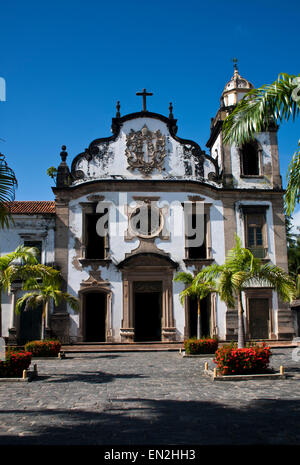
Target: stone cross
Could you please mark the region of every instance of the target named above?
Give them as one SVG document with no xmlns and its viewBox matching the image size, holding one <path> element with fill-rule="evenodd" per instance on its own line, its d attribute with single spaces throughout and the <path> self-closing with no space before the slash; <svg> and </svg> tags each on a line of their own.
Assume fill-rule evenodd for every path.
<svg viewBox="0 0 300 465">
<path fill-rule="evenodd" d="M 136 95 L 139 96 L 143 96 L 143 111 L 147 111 L 146 106 L 146 96 L 152 96 L 153 94 L 154 93 L 147 92 L 144 88 L 142 92 L 137 92 Z"/>
</svg>

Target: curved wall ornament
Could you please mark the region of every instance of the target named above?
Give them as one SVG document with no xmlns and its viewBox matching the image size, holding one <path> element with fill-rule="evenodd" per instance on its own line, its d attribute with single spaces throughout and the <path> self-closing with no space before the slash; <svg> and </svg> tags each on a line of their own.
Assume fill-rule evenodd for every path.
<svg viewBox="0 0 300 465">
<path fill-rule="evenodd" d="M 106 144 L 116 140 L 120 133 L 121 128 L 124 123 L 130 120 L 145 117 L 159 120 L 166 124 L 172 137 L 178 142 L 183 145 L 191 145 L 194 150 L 194 156 L 209 160 L 214 166 L 215 172 L 210 173 L 210 180 L 212 180 L 218 184 L 221 183 L 222 175 L 219 168 L 218 161 L 201 149 L 199 145 L 195 142 L 190 140 L 181 138 L 177 136 L 177 120 L 173 118 L 169 118 L 157 113 L 146 111 L 142 111 L 140 112 L 132 113 L 119 117 L 112 118 L 112 122 L 111 129 L 113 134 L 110 136 L 96 139 L 91 142 L 86 152 L 80 153 L 73 159 L 71 167 L 71 175 L 74 181 L 76 178 L 77 163 L 86 156 L 87 151 L 94 156 L 99 153 L 99 145 Z M 81 179 L 82 174 L 78 173 Z"/>
<path fill-rule="evenodd" d="M 145 124 L 142 129 L 138 131 L 131 130 L 129 134 L 126 137 L 126 148 L 125 153 L 127 157 L 129 166 L 128 169 L 134 170 L 137 169 L 143 174 L 148 176 L 154 169 L 158 169 L 161 173 L 163 169 L 164 158 L 166 157 L 166 139 L 159 129 L 154 132 L 150 131 Z"/>
</svg>

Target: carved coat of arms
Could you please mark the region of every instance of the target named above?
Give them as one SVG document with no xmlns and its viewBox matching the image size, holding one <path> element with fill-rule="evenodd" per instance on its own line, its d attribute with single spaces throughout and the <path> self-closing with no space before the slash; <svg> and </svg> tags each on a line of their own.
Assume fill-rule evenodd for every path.
<svg viewBox="0 0 300 465">
<path fill-rule="evenodd" d="M 149 175 L 154 169 L 162 170 L 164 159 L 166 155 L 166 141 L 165 137 L 160 130 L 153 132 L 148 129 L 146 125 L 139 131 L 131 130 L 127 136 L 126 145 L 126 151 L 125 151 L 128 161 L 129 167 L 127 168 L 132 170 L 137 169 L 145 175 Z"/>
</svg>

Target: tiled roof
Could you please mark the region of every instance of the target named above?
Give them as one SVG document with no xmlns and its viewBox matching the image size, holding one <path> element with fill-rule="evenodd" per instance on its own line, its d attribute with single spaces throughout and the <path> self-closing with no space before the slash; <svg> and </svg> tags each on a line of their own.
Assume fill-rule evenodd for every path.
<svg viewBox="0 0 300 465">
<path fill-rule="evenodd" d="M 8 208 L 11 214 L 41 214 L 45 213 L 50 214 L 55 214 L 55 201 L 13 201 L 11 202 L 6 202 L 5 204 Z"/>
</svg>

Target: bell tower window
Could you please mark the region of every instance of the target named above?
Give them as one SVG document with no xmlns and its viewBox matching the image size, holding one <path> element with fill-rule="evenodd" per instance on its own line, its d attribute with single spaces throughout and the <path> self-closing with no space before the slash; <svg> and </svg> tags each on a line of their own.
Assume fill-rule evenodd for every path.
<svg viewBox="0 0 300 465">
<path fill-rule="evenodd" d="M 250 143 L 244 144 L 240 151 L 241 167 L 241 176 L 261 176 L 261 151 L 258 147 L 256 143 Z"/>
</svg>

